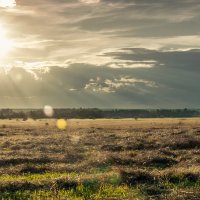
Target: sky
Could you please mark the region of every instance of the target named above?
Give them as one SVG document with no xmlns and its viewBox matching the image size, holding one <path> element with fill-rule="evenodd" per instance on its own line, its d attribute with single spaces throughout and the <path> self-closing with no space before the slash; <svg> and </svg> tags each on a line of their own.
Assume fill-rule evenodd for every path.
<svg viewBox="0 0 200 200">
<path fill-rule="evenodd" d="M 72 0 L 0 0 L 0 108 L 41 108 L 47 105 L 57 108 L 81 107 L 150 109 L 149 108 L 200 108 L 200 94 L 199 90 L 200 80 L 200 0 L 194 0 Z"/>
</svg>

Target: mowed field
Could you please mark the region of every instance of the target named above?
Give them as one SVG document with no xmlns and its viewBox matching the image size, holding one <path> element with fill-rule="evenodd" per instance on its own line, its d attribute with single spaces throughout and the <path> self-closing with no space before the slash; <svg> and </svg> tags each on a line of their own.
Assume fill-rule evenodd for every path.
<svg viewBox="0 0 200 200">
<path fill-rule="evenodd" d="M 56 126 L 56 120 L 30 120 L 25 121 L 19 120 L 0 120 L 0 199 L 56 199 L 79 200 L 141 200 L 150 199 L 187 200 L 200 199 L 200 118 L 193 118 L 191 119 L 122 119 L 80 120 L 67 120 L 67 128 L 63 130 L 59 130 Z"/>
</svg>

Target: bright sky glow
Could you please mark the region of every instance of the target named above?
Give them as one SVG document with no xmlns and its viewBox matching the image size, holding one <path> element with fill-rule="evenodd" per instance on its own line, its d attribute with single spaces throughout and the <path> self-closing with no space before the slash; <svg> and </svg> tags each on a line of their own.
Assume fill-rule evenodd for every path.
<svg viewBox="0 0 200 200">
<path fill-rule="evenodd" d="M 16 5 L 16 1 L 14 0 L 0 0 L 0 7 L 8 7 L 9 8 L 17 6 Z"/>
<path fill-rule="evenodd" d="M 0 59 L 4 59 L 6 57 L 13 47 L 13 43 L 8 37 L 7 39 L 6 32 L 6 31 L 3 26 L 0 25 Z"/>
</svg>

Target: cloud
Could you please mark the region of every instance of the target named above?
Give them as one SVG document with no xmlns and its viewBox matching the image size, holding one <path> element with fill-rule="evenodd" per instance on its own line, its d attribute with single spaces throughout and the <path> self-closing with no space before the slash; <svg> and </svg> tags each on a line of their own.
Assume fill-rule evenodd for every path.
<svg viewBox="0 0 200 200">
<path fill-rule="evenodd" d="M 199 91 L 200 69 L 197 64 L 199 60 L 199 55 L 200 51 L 196 49 L 184 51 L 162 51 L 146 49 L 129 48 L 105 54 L 104 56 L 115 57 L 124 61 L 129 60 L 141 62 L 148 59 L 154 59 L 156 62 L 152 68 L 112 68 L 108 65 L 90 65 L 82 63 L 78 63 L 70 64 L 66 67 L 62 67 L 51 66 L 26 70 L 23 68 L 13 68 L 9 71 L 0 73 L 1 83 L 0 89 L 1 107 L 7 107 L 12 104 L 14 107 L 42 107 L 45 105 L 51 105 L 54 107 L 93 107 L 112 108 L 116 107 L 125 108 L 173 108 L 196 107 L 198 106 L 200 99 Z"/>
<path fill-rule="evenodd" d="M 200 40 L 199 11 L 200 7 L 199 0 L 111 0 L 22 0 L 18 0 L 15 8 L 10 9 L 0 8 L 1 16 L 0 23 L 5 29 L 7 33 L 6 38 L 14 44 L 13 49 L 0 62 L 0 69 L 6 68 L 7 73 L 1 70 L 0 78 L 2 83 L 0 87 L 1 105 L 7 107 L 11 105 L 21 107 L 43 106 L 47 104 L 58 107 L 82 106 L 91 107 L 176 107 L 198 106 L 200 98 L 198 90 L 199 76 Z"/>
<path fill-rule="evenodd" d="M 100 0 L 80 0 L 80 2 L 88 4 L 95 4 L 100 2 Z"/>
<path fill-rule="evenodd" d="M 113 57 L 119 60 L 139 62 L 144 62 L 148 60 L 154 60 L 154 66 L 157 65 L 161 65 L 164 67 L 177 69 L 178 68 L 190 71 L 196 71 L 200 70 L 198 64 L 200 61 L 200 49 L 182 50 L 153 50 L 141 48 L 124 48 L 124 53 L 123 51 L 119 52 L 115 52 L 105 53 L 104 55 L 106 56 Z"/>
<path fill-rule="evenodd" d="M 3 23 L 8 31 L 8 37 L 15 43 L 15 47 L 12 52 L 8 55 L 4 62 L 11 65 L 15 65 L 15 61 L 28 62 L 48 60 L 52 62 L 60 62 L 61 64 L 66 60 L 73 59 L 75 63 L 88 57 L 87 63 L 93 57 L 110 48 L 118 49 L 123 47 L 152 48 L 156 49 L 161 48 L 199 48 L 199 34 L 200 30 L 199 25 L 199 6 L 198 1 L 194 0 L 189 1 L 183 0 L 174 1 L 154 0 L 149 1 L 145 0 L 140 1 L 120 0 L 104 0 L 100 1 L 94 0 L 85 1 L 71 0 L 66 1 L 62 0 L 48 0 L 40 1 L 22 0 L 17 2 L 17 7 L 13 9 L 1 9 L 1 20 L 0 24 Z"/>
<path fill-rule="evenodd" d="M 156 87 L 156 84 L 153 82 L 148 81 L 140 79 L 137 79 L 126 76 L 127 77 L 114 78 L 113 80 L 109 79 L 101 80 L 100 76 L 95 79 L 90 79 L 90 82 L 86 84 L 84 89 L 89 90 L 95 92 L 101 92 L 110 93 L 117 92 L 117 90 L 122 89 L 128 87 L 137 87 L 138 85 L 142 85 L 146 87 Z M 142 90 L 141 92 L 143 92 Z"/>
</svg>

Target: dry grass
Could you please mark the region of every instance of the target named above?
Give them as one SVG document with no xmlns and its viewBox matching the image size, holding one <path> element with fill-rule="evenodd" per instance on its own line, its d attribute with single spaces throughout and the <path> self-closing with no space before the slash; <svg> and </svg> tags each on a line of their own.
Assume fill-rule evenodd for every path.
<svg viewBox="0 0 200 200">
<path fill-rule="evenodd" d="M 26 121 L 12 120 L 0 120 L 0 194 L 6 192 L 12 191 L 31 190 L 35 191 L 45 189 L 50 190 L 52 183 L 56 183 L 60 190 L 78 187 L 79 184 L 83 184 L 85 180 L 91 180 L 95 179 L 99 184 L 103 183 L 108 184 L 126 185 L 130 188 L 138 188 L 142 196 L 137 199 L 199 199 L 200 181 L 200 119 L 196 118 L 192 119 L 140 119 L 136 120 L 132 119 L 112 120 L 68 120 L 68 126 L 67 130 L 58 130 L 56 127 L 56 120 L 30 120 Z M 67 174 L 75 173 L 79 178 L 66 179 Z M 56 174 L 51 180 L 44 177 L 49 174 Z M 30 178 L 31 175 L 38 177 L 37 181 Z M 117 178 L 112 178 L 114 173 Z M 111 196 L 109 199 L 115 199 Z"/>
</svg>

